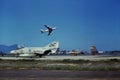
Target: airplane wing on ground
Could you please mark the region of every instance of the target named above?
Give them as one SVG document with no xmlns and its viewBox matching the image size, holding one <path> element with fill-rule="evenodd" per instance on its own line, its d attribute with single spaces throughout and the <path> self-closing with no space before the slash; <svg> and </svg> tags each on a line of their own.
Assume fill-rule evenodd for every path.
<svg viewBox="0 0 120 80">
<path fill-rule="evenodd" d="M 49 54 L 51 51 L 52 50 L 46 50 L 46 52 L 45 50 L 43 54 L 35 53 L 34 52 L 35 55 L 40 57 L 40 58 L 45 55 Z"/>
</svg>

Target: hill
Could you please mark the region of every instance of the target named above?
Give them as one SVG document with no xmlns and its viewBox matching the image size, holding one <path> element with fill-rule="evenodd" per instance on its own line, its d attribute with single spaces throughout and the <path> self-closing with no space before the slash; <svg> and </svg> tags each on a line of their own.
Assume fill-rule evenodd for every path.
<svg viewBox="0 0 120 80">
<path fill-rule="evenodd" d="M 0 53 L 9 54 L 11 50 L 14 50 L 18 48 L 18 45 L 16 44 L 14 45 L 9 46 L 5 45 L 0 45 Z"/>
</svg>

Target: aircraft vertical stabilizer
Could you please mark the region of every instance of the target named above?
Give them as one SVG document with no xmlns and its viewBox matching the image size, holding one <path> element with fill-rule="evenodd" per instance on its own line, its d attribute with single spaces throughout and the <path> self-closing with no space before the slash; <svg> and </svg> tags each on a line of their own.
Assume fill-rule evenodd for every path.
<svg viewBox="0 0 120 80">
<path fill-rule="evenodd" d="M 55 41 L 51 43 L 46 46 L 46 48 L 51 49 L 57 49 L 59 46 L 59 42 Z"/>
</svg>

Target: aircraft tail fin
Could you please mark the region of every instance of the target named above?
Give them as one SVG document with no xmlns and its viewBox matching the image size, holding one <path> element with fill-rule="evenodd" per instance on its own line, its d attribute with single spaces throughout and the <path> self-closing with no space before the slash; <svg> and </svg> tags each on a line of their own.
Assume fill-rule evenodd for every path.
<svg viewBox="0 0 120 80">
<path fill-rule="evenodd" d="M 51 43 L 46 46 L 48 49 L 53 50 L 51 51 L 55 53 L 59 47 L 59 42 L 57 41 L 55 41 Z"/>
<path fill-rule="evenodd" d="M 98 54 L 98 50 L 97 50 L 96 46 L 92 45 L 91 47 L 90 45 L 91 54 L 94 55 Z"/>
</svg>

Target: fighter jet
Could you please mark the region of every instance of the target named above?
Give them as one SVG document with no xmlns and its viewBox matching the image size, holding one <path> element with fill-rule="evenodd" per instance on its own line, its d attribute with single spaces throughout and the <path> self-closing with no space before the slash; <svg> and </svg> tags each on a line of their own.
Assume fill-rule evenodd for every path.
<svg viewBox="0 0 120 80">
<path fill-rule="evenodd" d="M 43 25 L 48 29 L 45 30 L 41 29 L 41 33 L 48 32 L 48 37 L 52 32 L 52 31 L 56 29 L 56 27 L 53 28 L 48 26 L 49 25 Z"/>
<path fill-rule="evenodd" d="M 17 50 L 13 50 L 9 53 L 14 54 L 18 55 L 18 57 L 37 57 L 35 56 L 41 57 L 48 54 L 53 53 L 55 53 L 57 50 L 59 46 L 59 42 L 57 41 L 56 41 L 52 42 L 53 43 L 46 45 L 48 46 L 42 47 L 24 47 Z"/>
</svg>

